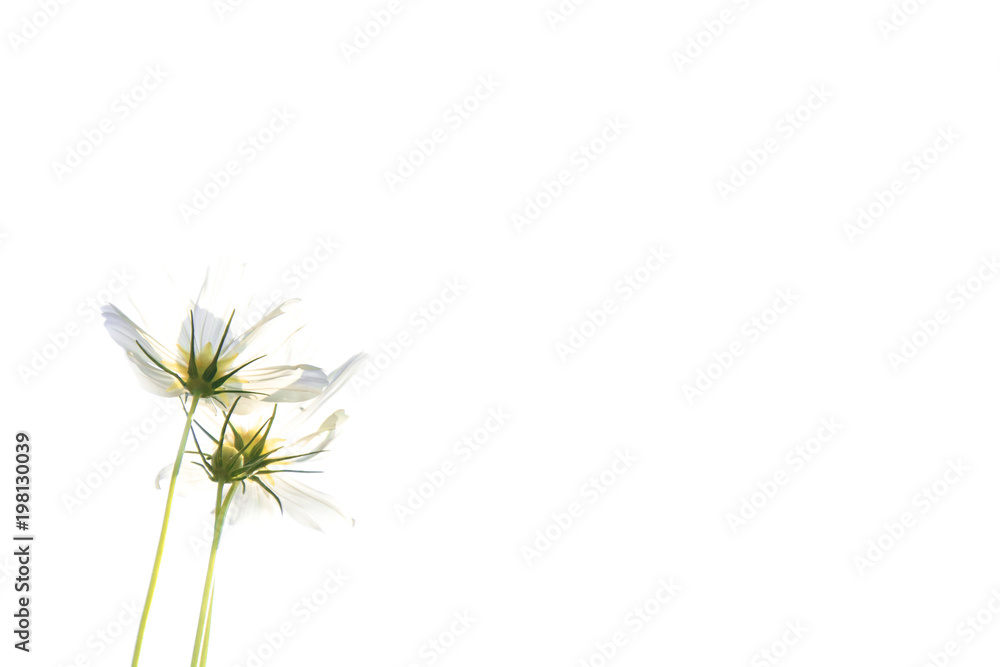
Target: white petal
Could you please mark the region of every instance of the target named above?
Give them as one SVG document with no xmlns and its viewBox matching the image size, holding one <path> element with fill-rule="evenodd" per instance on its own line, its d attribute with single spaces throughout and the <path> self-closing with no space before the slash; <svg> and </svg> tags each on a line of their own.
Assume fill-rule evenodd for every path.
<svg viewBox="0 0 1000 667">
<path fill-rule="evenodd" d="M 297 465 L 303 462 L 310 460 L 327 449 L 330 444 L 339 433 L 339 429 L 348 418 L 346 412 L 341 409 L 336 411 L 328 417 L 315 433 L 311 433 L 298 439 L 283 447 L 283 455 L 300 457 L 287 463 L 289 465 Z"/>
<path fill-rule="evenodd" d="M 210 312 L 219 313 L 225 313 L 232 310 L 237 303 L 246 292 L 245 281 L 246 265 L 227 258 L 221 258 L 215 265 L 208 268 L 206 276 L 196 301 L 197 305 Z"/>
<path fill-rule="evenodd" d="M 246 296 L 245 265 L 223 257 L 216 265 L 209 268 L 194 308 L 195 339 L 200 348 L 209 342 L 217 345 L 231 312 L 244 310 L 251 300 Z"/>
<path fill-rule="evenodd" d="M 326 375 L 322 369 L 307 365 L 297 366 L 274 366 L 258 368 L 250 367 L 241 371 L 237 375 L 239 382 L 227 381 L 226 388 L 249 392 L 257 392 L 257 395 L 251 394 L 248 398 L 271 402 L 296 402 L 310 399 L 320 394 L 327 385 Z"/>
<path fill-rule="evenodd" d="M 281 456 L 297 456 L 298 458 L 287 462 L 283 462 L 275 465 L 298 467 L 304 462 L 312 459 L 326 450 L 337 434 L 336 430 L 329 430 L 324 432 L 311 434 L 298 439 L 284 446 L 281 451 Z"/>
<path fill-rule="evenodd" d="M 185 321 L 179 335 L 178 345 L 183 349 L 190 350 L 191 342 L 191 332 L 194 331 L 195 348 L 198 352 L 207 344 L 211 344 L 213 350 L 217 350 L 219 341 L 221 340 L 231 313 L 216 313 L 195 305 L 189 316 Z"/>
<path fill-rule="evenodd" d="M 146 359 L 146 364 L 150 363 L 146 353 L 161 363 L 171 360 L 177 360 L 177 355 L 168 347 L 162 344 L 134 322 L 115 306 L 107 303 L 101 309 L 105 326 L 112 338 L 127 352 L 131 352 Z M 138 341 L 143 344 L 143 348 L 139 347 Z"/>
<path fill-rule="evenodd" d="M 327 418 L 321 425 L 317 432 L 324 432 L 333 430 L 347 421 L 349 417 L 343 409 L 338 409 Z"/>
<path fill-rule="evenodd" d="M 328 379 L 331 394 L 339 390 L 350 378 L 357 371 L 371 359 L 366 353 L 362 352 L 356 354 L 341 366 L 329 374 Z"/>
<path fill-rule="evenodd" d="M 328 417 L 326 404 L 370 358 L 364 353 L 358 353 L 352 357 L 340 367 L 329 374 L 326 379 L 328 383 L 319 396 L 296 415 L 283 424 L 282 431 L 288 434 L 302 431 L 314 432 L 320 428 L 315 422 Z"/>
<path fill-rule="evenodd" d="M 296 481 L 285 474 L 270 475 L 272 489 L 282 501 L 284 513 L 303 525 L 322 531 L 335 524 L 346 520 L 352 527 L 355 522 L 340 509 L 332 497 Z"/>
<path fill-rule="evenodd" d="M 297 298 L 284 302 L 271 308 L 255 323 L 242 333 L 228 341 L 224 347 L 223 354 L 228 355 L 235 352 L 244 355 L 249 359 L 265 354 L 274 356 L 279 354 L 279 348 L 287 343 L 289 338 L 301 327 L 295 318 L 286 316 L 295 311 L 294 307 L 298 302 Z"/>
<path fill-rule="evenodd" d="M 141 386 L 146 390 L 157 395 L 168 397 L 180 396 L 186 394 L 186 390 L 181 383 L 177 381 L 175 377 L 150 364 L 147 358 L 143 355 L 141 359 L 133 353 L 127 353 L 127 357 L 132 361 L 131 367 L 139 379 Z"/>
<path fill-rule="evenodd" d="M 186 461 L 181 464 L 175 486 L 175 492 L 182 497 L 204 491 L 212 484 L 204 470 L 190 461 Z M 156 478 L 156 489 L 168 489 L 169 481 L 173 468 L 172 464 L 161 469 Z"/>
<path fill-rule="evenodd" d="M 146 389 L 158 395 L 173 396 L 184 393 L 183 387 L 174 376 L 160 368 L 157 363 L 165 365 L 171 362 L 170 354 L 166 349 L 113 305 L 104 305 L 102 309 L 105 326 L 114 341 L 123 348 Z"/>
<path fill-rule="evenodd" d="M 267 494 L 257 483 L 247 482 L 246 487 L 237 490 L 226 517 L 227 524 L 250 523 L 263 520 L 274 516 L 278 511 L 278 506 L 274 499 Z"/>
<path fill-rule="evenodd" d="M 189 314 L 194 307 L 194 303 L 182 295 L 169 275 L 159 266 L 149 278 L 145 278 L 136 285 L 129 288 L 129 299 L 135 311 L 140 314 L 143 327 L 151 336 L 172 348 L 181 341 L 182 335 L 186 338 L 189 330 L 188 325 Z M 184 343 L 182 349 L 190 349 Z"/>
</svg>

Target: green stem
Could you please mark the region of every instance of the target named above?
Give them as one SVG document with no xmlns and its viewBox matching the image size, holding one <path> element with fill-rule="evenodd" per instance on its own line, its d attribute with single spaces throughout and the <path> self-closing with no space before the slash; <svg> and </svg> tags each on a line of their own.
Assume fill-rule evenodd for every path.
<svg viewBox="0 0 1000 667">
<path fill-rule="evenodd" d="M 238 484 L 232 484 L 223 502 L 222 498 L 224 482 L 218 482 L 216 505 L 216 517 L 214 534 L 204 588 L 198 625 L 191 663 L 191 667 L 198 667 L 203 635 L 205 634 L 206 617 L 210 598 L 214 599 L 214 571 L 217 552 L 226 515 Z"/>
<path fill-rule="evenodd" d="M 214 582 L 213 580 L 212 592 L 205 625 L 204 636 L 199 667 L 207 667 L 207 656 L 211 626 L 212 614 L 214 606 Z"/>
<path fill-rule="evenodd" d="M 160 535 L 152 572 L 133 654 L 132 667 L 138 666 L 144 633 L 153 598 L 164 547 L 169 521 L 176 481 L 182 462 L 188 436 L 196 409 L 200 397 L 195 394 L 187 414 L 187 419 L 175 460 L 170 481 Z"/>
</svg>

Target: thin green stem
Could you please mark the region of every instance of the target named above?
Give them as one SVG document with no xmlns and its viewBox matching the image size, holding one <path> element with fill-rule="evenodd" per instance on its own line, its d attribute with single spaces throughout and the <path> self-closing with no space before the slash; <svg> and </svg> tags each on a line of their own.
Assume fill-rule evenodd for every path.
<svg viewBox="0 0 1000 667">
<path fill-rule="evenodd" d="M 198 667 L 202 648 L 202 640 L 205 633 L 207 611 L 210 598 L 214 599 L 214 571 L 217 552 L 224 524 L 226 514 L 236 489 L 236 484 L 230 484 L 230 488 L 223 502 L 222 495 L 225 482 L 219 482 L 217 491 L 216 504 L 216 517 L 214 534 L 206 577 L 196 637 L 192 656 L 191 667 Z M 207 657 L 207 641 L 205 648 Z"/>
<path fill-rule="evenodd" d="M 191 405 L 187 413 L 187 419 L 175 460 L 170 481 L 158 545 L 146 598 L 139 626 L 132 662 L 132 667 L 138 667 L 144 633 L 154 594 L 168 527 L 176 481 L 184 455 L 189 432 L 199 399 L 199 395 L 193 395 Z"/>
<path fill-rule="evenodd" d="M 221 532 L 219 525 L 219 521 L 223 499 L 224 482 L 219 481 L 217 485 L 217 489 L 215 505 L 215 521 L 212 544 L 199 618 L 191 666 L 197 667 L 201 649 L 206 615 L 206 606 L 213 586 L 214 567 L 218 544 Z"/>
<path fill-rule="evenodd" d="M 214 582 L 213 580 L 212 592 L 208 610 L 204 633 L 204 638 L 202 644 L 201 659 L 200 657 L 199 667 L 207 667 L 207 656 L 211 626 L 212 614 L 214 606 Z"/>
</svg>

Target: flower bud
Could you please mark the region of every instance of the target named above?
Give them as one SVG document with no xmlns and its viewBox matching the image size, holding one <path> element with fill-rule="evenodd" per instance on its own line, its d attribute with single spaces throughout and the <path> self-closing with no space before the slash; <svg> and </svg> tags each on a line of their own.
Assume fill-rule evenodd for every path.
<svg viewBox="0 0 1000 667">
<path fill-rule="evenodd" d="M 231 477 L 233 471 L 244 465 L 244 457 L 240 454 L 236 448 L 229 444 L 225 444 L 220 448 L 218 448 L 212 458 L 212 466 L 216 478 L 222 481 L 232 481 Z"/>
</svg>

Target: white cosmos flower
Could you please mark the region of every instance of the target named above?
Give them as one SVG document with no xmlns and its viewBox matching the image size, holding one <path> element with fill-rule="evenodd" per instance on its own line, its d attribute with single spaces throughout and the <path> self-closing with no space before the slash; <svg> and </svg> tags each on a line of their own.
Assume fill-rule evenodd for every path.
<svg viewBox="0 0 1000 667">
<path fill-rule="evenodd" d="M 181 494 L 204 491 L 220 482 L 239 485 L 226 517 L 227 523 L 243 522 L 280 512 L 308 527 L 320 530 L 337 521 L 353 522 L 331 497 L 295 479 L 299 474 L 320 472 L 316 470 L 304 470 L 303 466 L 325 452 L 347 419 L 344 409 L 332 410 L 326 403 L 369 358 L 359 353 L 329 375 L 327 387 L 321 395 L 302 408 L 285 407 L 285 414 L 277 415 L 277 405 L 267 417 L 260 412 L 226 415 L 221 421 L 216 416 L 198 424 L 198 452 L 191 452 L 182 467 L 177 483 Z M 161 470 L 157 478 L 157 486 L 171 475 L 171 465 Z"/>
<path fill-rule="evenodd" d="M 179 297 L 175 288 L 155 295 L 156 303 L 148 304 L 138 324 L 117 307 L 109 304 L 102 307 L 106 327 L 113 339 L 123 348 L 145 387 L 153 393 L 164 396 L 198 395 L 228 407 L 238 395 L 250 404 L 254 401 L 304 401 L 319 395 L 328 381 L 322 369 L 309 365 L 291 364 L 291 340 L 299 327 L 289 314 L 297 300 L 290 300 L 272 307 L 254 324 L 241 333 L 236 331 L 239 322 L 247 317 L 251 299 L 244 294 L 244 265 L 224 261 L 208 270 L 198 298 L 194 302 Z"/>
</svg>

